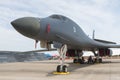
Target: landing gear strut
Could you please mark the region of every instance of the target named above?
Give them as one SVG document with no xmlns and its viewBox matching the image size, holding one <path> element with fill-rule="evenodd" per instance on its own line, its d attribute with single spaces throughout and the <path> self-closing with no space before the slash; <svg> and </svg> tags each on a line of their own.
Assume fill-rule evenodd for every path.
<svg viewBox="0 0 120 80">
<path fill-rule="evenodd" d="M 93 52 L 96 58 L 95 57 L 94 63 L 102 63 L 102 59 L 99 54 L 100 53 L 95 54 L 97 53 Z"/>
<path fill-rule="evenodd" d="M 73 63 L 78 63 L 83 64 L 84 63 L 82 59 L 80 58 L 80 54 L 82 54 L 82 51 L 81 50 L 77 51 L 76 49 L 75 53 L 77 57 L 77 59 L 76 57 L 73 61 Z"/>
<path fill-rule="evenodd" d="M 60 55 L 60 60 L 59 58 L 60 63 L 61 64 L 57 66 L 56 72 L 67 72 L 67 66 L 65 65 L 64 64 L 66 54 L 67 50 L 67 45 L 65 44 L 60 48 L 59 47 L 58 51 Z"/>
</svg>

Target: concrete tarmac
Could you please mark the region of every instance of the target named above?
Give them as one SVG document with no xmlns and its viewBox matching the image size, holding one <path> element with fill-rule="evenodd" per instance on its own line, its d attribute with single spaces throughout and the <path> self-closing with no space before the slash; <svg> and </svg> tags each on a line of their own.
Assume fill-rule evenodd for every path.
<svg viewBox="0 0 120 80">
<path fill-rule="evenodd" d="M 120 80 L 120 59 L 106 59 L 105 58 L 104 63 L 98 64 L 74 64 L 73 65 L 72 60 L 66 60 L 66 65 L 70 66 L 69 67 L 70 74 L 66 75 L 57 75 L 51 74 L 56 70 L 56 66 L 60 63 L 58 63 L 58 60 L 39 61 L 37 62 L 27 62 L 11 63 L 6 63 L 0 64 L 0 80 Z"/>
</svg>

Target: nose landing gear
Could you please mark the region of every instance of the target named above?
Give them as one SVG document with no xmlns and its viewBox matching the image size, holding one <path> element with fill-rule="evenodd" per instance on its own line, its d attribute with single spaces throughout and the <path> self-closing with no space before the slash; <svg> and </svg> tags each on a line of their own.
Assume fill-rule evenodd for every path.
<svg viewBox="0 0 120 80">
<path fill-rule="evenodd" d="M 69 68 L 65 65 L 64 64 L 66 54 L 67 50 L 67 45 L 65 44 L 60 48 L 59 47 L 58 51 L 60 55 L 60 60 L 59 58 L 60 63 L 61 64 L 57 66 L 56 72 L 52 73 L 55 74 L 69 74 L 68 69 Z"/>
</svg>

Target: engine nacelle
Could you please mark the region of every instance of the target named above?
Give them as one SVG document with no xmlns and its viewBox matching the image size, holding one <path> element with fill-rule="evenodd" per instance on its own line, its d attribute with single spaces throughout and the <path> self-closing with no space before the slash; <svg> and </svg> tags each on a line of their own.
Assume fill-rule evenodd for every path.
<svg viewBox="0 0 120 80">
<path fill-rule="evenodd" d="M 108 49 L 99 49 L 98 54 L 100 54 L 98 55 L 102 57 L 105 56 L 112 56 L 113 52 L 112 50 L 107 48 Z"/>
<path fill-rule="evenodd" d="M 77 50 L 69 49 L 66 54 L 66 56 L 70 57 L 74 57 L 79 56 L 80 58 L 83 54 L 84 53 L 80 50 Z"/>
</svg>

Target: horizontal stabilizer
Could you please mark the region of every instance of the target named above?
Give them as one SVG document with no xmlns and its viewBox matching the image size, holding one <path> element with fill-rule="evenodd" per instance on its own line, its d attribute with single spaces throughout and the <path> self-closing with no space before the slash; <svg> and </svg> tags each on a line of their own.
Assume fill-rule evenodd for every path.
<svg viewBox="0 0 120 80">
<path fill-rule="evenodd" d="M 97 39 L 93 39 L 96 41 L 109 44 L 117 44 L 114 42 L 108 41 Z"/>
</svg>

